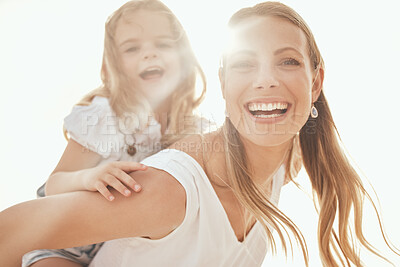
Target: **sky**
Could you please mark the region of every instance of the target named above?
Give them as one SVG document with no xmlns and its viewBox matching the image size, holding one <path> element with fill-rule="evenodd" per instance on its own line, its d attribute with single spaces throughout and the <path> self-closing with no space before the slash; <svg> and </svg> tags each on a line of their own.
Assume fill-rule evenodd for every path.
<svg viewBox="0 0 400 267">
<path fill-rule="evenodd" d="M 55 167 L 66 145 L 62 132 L 63 119 L 82 96 L 100 85 L 100 68 L 103 49 L 104 23 L 107 17 L 126 1 L 103 1 L 0 0 L 0 93 L 0 158 L 2 174 L 0 178 L 0 209 L 35 197 L 36 188 L 44 182 Z M 371 183 L 379 198 L 385 227 L 392 241 L 400 248 L 400 217 L 398 213 L 400 201 L 400 175 L 398 170 L 400 145 L 399 135 L 400 63 L 400 19 L 398 13 L 400 6 L 397 0 L 367 1 L 356 0 L 352 1 L 287 0 L 282 2 L 292 7 L 303 16 L 313 31 L 326 65 L 324 89 L 338 129 L 348 152 L 363 175 L 366 184 Z M 165 4 L 177 15 L 189 36 L 194 50 L 207 75 L 208 83 L 207 97 L 201 110 L 203 114 L 220 123 L 224 117 L 223 110 L 224 105 L 220 92 L 217 73 L 225 27 L 229 17 L 239 8 L 252 5 L 261 1 L 243 0 L 193 1 L 164 0 Z M 317 221 L 311 198 L 291 184 L 283 188 L 279 207 L 300 226 L 309 242 L 311 266 L 320 266 L 316 241 Z M 373 244 L 383 248 L 371 207 L 367 206 L 365 213 L 365 229 Z M 283 254 L 274 258 L 268 254 L 264 266 L 282 266 L 285 262 Z M 297 179 L 306 191 L 310 191 L 304 170 Z M 375 258 L 367 257 L 366 266 L 386 266 Z M 295 253 L 294 259 L 287 261 L 294 266 L 301 266 L 301 257 Z M 400 257 L 388 257 L 400 266 Z"/>
</svg>

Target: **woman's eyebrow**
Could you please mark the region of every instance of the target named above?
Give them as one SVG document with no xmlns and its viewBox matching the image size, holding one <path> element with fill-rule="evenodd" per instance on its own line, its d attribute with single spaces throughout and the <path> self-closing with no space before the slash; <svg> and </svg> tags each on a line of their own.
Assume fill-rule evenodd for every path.
<svg viewBox="0 0 400 267">
<path fill-rule="evenodd" d="M 292 47 L 282 47 L 284 48 L 277 49 L 274 53 L 274 55 L 277 55 L 287 51 L 292 51 L 302 56 L 302 53 L 301 53 L 296 49 Z"/>
</svg>

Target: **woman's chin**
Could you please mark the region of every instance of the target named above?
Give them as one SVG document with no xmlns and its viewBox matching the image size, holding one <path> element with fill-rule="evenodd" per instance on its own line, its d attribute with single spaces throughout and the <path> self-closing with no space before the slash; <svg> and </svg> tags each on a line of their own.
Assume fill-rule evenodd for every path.
<svg viewBox="0 0 400 267">
<path fill-rule="evenodd" d="M 270 133 L 251 135 L 241 135 L 243 139 L 244 138 L 249 141 L 254 145 L 267 148 L 270 147 L 276 147 L 280 146 L 285 145 L 292 141 L 296 134 L 290 134 L 274 133 L 268 132 Z"/>
</svg>

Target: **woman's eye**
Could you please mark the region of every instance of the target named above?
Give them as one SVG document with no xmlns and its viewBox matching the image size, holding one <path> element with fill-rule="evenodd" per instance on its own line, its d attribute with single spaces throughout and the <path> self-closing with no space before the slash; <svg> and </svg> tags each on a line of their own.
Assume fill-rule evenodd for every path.
<svg viewBox="0 0 400 267">
<path fill-rule="evenodd" d="M 282 65 L 289 66 L 296 66 L 300 65 L 300 62 L 295 59 L 291 58 L 287 58 L 289 59 L 285 59 L 282 63 Z"/>
</svg>

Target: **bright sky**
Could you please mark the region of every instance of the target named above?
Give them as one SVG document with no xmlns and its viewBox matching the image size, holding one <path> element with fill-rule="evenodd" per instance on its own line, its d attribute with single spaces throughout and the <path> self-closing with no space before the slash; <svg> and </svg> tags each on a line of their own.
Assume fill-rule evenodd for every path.
<svg viewBox="0 0 400 267">
<path fill-rule="evenodd" d="M 1 79 L 0 132 L 0 157 L 2 173 L 0 183 L 0 209 L 35 197 L 36 188 L 44 182 L 56 165 L 66 145 L 62 132 L 63 119 L 83 95 L 100 84 L 100 69 L 103 47 L 104 23 L 108 15 L 125 1 L 93 1 L 0 0 L 0 75 Z M 400 247 L 399 213 L 400 195 L 400 175 L 398 170 L 400 145 L 398 104 L 400 97 L 400 18 L 398 14 L 400 8 L 397 0 L 366 1 L 348 1 L 288 0 L 283 2 L 291 6 L 303 16 L 313 30 L 326 64 L 325 90 L 337 125 L 347 149 L 379 195 L 385 226 L 393 242 Z M 211 0 L 193 1 L 164 0 L 181 21 L 191 39 L 193 47 L 208 77 L 208 97 L 202 110 L 218 122 L 223 119 L 223 107 L 217 77 L 217 70 L 221 45 L 220 38 L 230 15 L 239 8 L 261 2 L 250 0 Z M 282 190 L 280 207 L 297 223 L 309 242 L 311 266 L 320 266 L 315 234 L 317 225 L 311 201 L 291 184 Z M 366 213 L 365 228 L 372 243 L 382 248 L 375 222 L 368 207 Z M 264 266 L 280 266 L 285 263 L 282 255 L 272 260 L 268 254 Z M 367 257 L 366 266 L 384 266 L 382 262 L 374 262 L 375 258 Z M 301 266 L 301 257 L 296 253 L 293 266 Z M 307 188 L 306 177 L 303 172 L 298 180 Z M 400 257 L 390 257 L 396 264 L 400 265 Z"/>
</svg>

